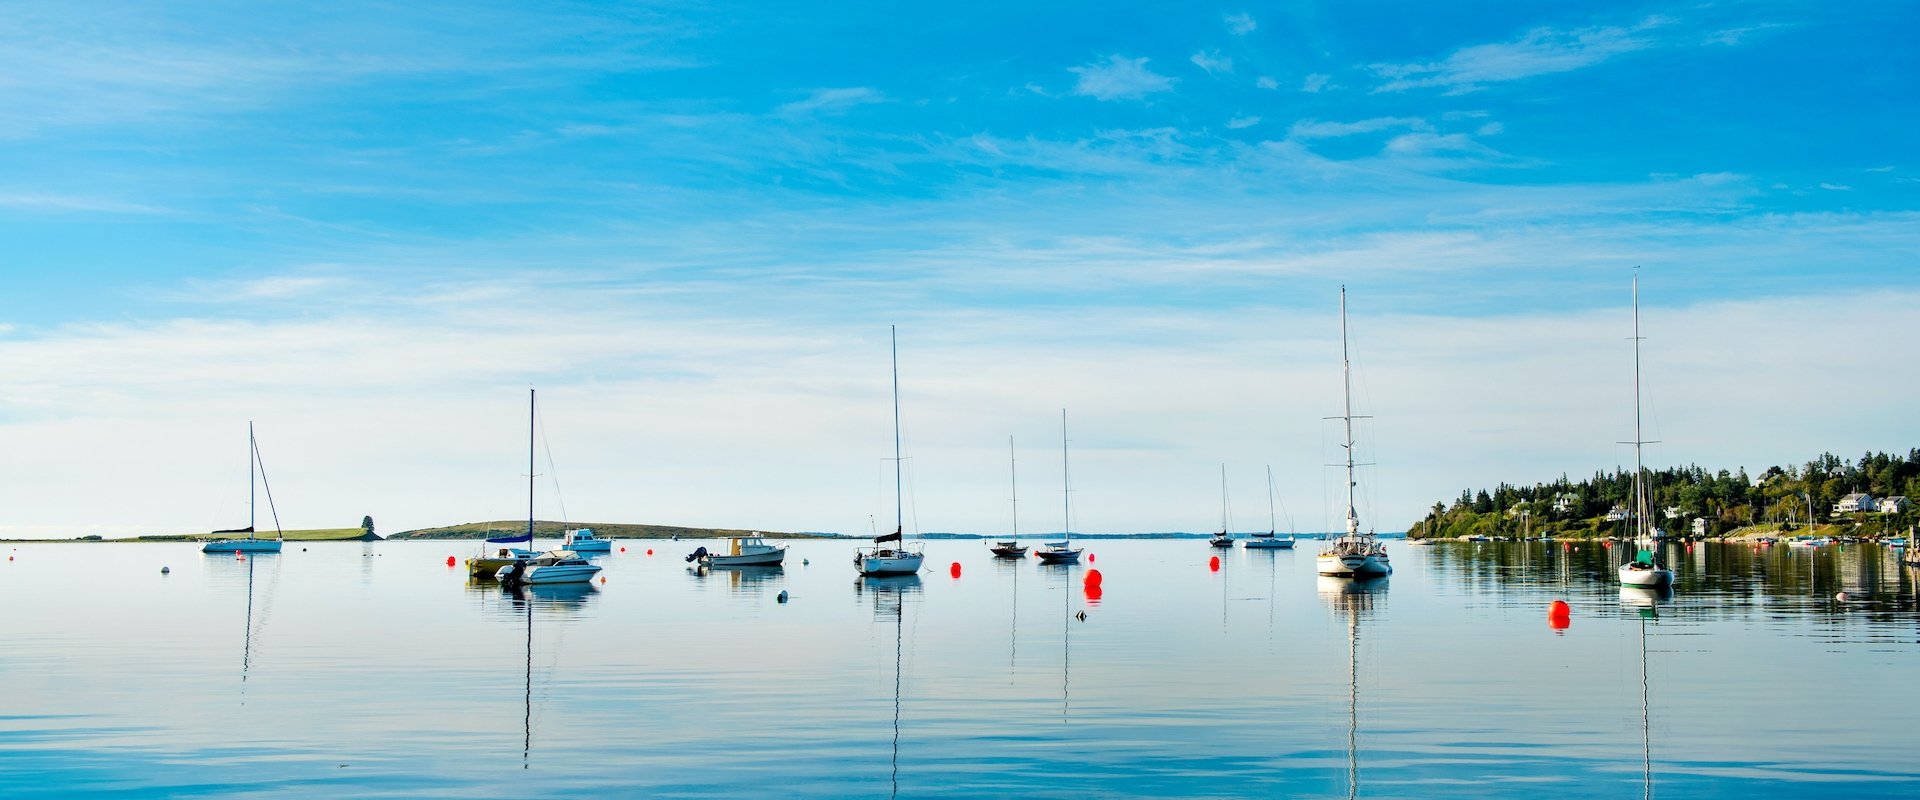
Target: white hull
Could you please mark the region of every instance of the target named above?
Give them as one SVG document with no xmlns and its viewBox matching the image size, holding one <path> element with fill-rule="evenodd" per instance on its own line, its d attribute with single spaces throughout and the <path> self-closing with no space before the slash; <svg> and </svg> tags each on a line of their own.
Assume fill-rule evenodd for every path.
<svg viewBox="0 0 1920 800">
<path fill-rule="evenodd" d="M 1669 569 L 1656 567 L 1637 569 L 1630 565 L 1622 565 L 1617 572 L 1622 586 L 1645 588 L 1666 588 L 1671 586 L 1673 581 L 1673 572 Z"/>
<path fill-rule="evenodd" d="M 1360 579 L 1367 578 L 1384 577 L 1391 574 L 1392 569 L 1386 556 L 1344 555 L 1324 554 L 1317 557 L 1317 567 L 1319 575 L 1327 577 L 1352 578 Z"/>
<path fill-rule="evenodd" d="M 527 585 L 544 585 L 578 583 L 589 583 L 596 574 L 602 570 L 600 566 L 589 564 L 557 564 L 531 567 L 522 582 Z"/>
<path fill-rule="evenodd" d="M 1256 537 L 1245 542 L 1244 549 L 1292 550 L 1295 545 L 1295 540 L 1291 538 L 1282 539 L 1274 537 Z"/>
<path fill-rule="evenodd" d="M 611 553 L 612 540 L 595 540 L 576 540 L 568 542 L 564 545 L 567 549 L 582 553 Z"/>
<path fill-rule="evenodd" d="M 767 552 L 749 553 L 738 555 L 710 554 L 700 559 L 704 565 L 717 568 L 755 566 L 782 566 L 786 548 L 777 548 Z"/>
<path fill-rule="evenodd" d="M 202 548 L 203 552 L 210 553 L 278 553 L 282 551 L 282 542 L 275 540 L 253 539 L 236 539 L 234 540 L 219 540 L 208 542 Z"/>
<path fill-rule="evenodd" d="M 917 553 L 897 553 L 892 555 L 861 554 L 857 560 L 857 566 L 862 576 L 907 575 L 918 574 L 925 556 Z"/>
</svg>

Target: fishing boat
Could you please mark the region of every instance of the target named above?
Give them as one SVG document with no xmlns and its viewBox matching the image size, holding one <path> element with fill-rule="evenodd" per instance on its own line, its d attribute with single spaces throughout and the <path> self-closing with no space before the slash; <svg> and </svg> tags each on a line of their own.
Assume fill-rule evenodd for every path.
<svg viewBox="0 0 1920 800">
<path fill-rule="evenodd" d="M 1012 487 L 1012 533 L 1013 539 L 997 541 L 990 544 L 990 550 L 996 558 L 1017 559 L 1026 557 L 1027 548 L 1018 543 L 1017 504 L 1017 474 L 1015 465 L 1013 436 L 1009 436 L 1010 466 L 1010 483 Z"/>
<path fill-rule="evenodd" d="M 854 564 L 862 576 L 913 575 L 920 570 L 924 557 L 923 552 L 907 548 L 903 539 L 904 519 L 898 371 L 897 364 L 897 330 L 890 325 L 890 336 L 892 360 L 892 383 L 896 477 L 896 531 L 874 537 L 872 547 L 858 551 L 854 558 Z"/>
<path fill-rule="evenodd" d="M 263 463 L 260 458 L 253 423 L 248 423 L 249 497 L 249 525 L 241 529 L 212 531 L 213 535 L 246 533 L 245 538 L 226 538 L 209 541 L 203 545 L 202 551 L 206 553 L 278 553 L 282 551 L 284 534 L 281 530 L 272 498 L 270 487 L 266 480 Z M 256 499 L 255 490 L 257 485 L 266 485 L 266 492 L 276 529 L 276 538 L 270 540 L 256 537 L 255 516 Z"/>
<path fill-rule="evenodd" d="M 1224 462 L 1221 466 L 1222 512 L 1222 521 L 1221 530 L 1209 539 L 1209 546 L 1217 548 L 1232 548 L 1234 540 L 1230 532 L 1229 511 L 1226 478 L 1226 470 Z"/>
<path fill-rule="evenodd" d="M 505 587 L 588 583 L 602 568 L 571 550 L 557 549 L 539 554 L 532 558 L 518 560 L 498 570 L 495 576 Z"/>
<path fill-rule="evenodd" d="M 1650 443 L 1643 439 L 1641 413 L 1640 378 L 1640 341 L 1637 273 L 1633 281 L 1634 351 L 1634 397 L 1635 437 L 1632 443 L 1635 449 L 1636 471 L 1634 477 L 1634 506 L 1632 514 L 1639 549 L 1633 560 L 1621 565 L 1618 569 L 1619 580 L 1623 586 L 1660 589 L 1673 586 L 1673 571 L 1659 562 L 1657 556 L 1656 532 L 1652 528 L 1644 484 L 1643 445 Z"/>
<path fill-rule="evenodd" d="M 502 547 L 490 555 L 486 553 L 484 545 L 480 554 L 465 560 L 470 579 L 483 581 L 494 580 L 502 568 L 537 557 L 539 553 L 532 549 L 534 534 L 534 482 L 535 436 L 537 428 L 537 390 L 529 389 L 529 409 L 528 512 L 526 533 L 512 536 L 485 538 L 484 543 L 488 545 L 523 545 L 523 547 Z"/>
<path fill-rule="evenodd" d="M 1070 470 L 1068 462 L 1066 412 L 1063 408 L 1062 415 L 1063 492 L 1063 540 L 1056 542 L 1047 542 L 1045 546 L 1034 551 L 1036 556 L 1044 563 L 1053 564 L 1066 564 L 1077 563 L 1082 550 L 1071 546 Z"/>
<path fill-rule="evenodd" d="M 730 537 L 729 553 L 710 553 L 703 547 L 699 548 L 686 559 L 700 567 L 717 568 L 748 567 L 777 567 L 782 565 L 787 547 L 769 544 L 758 535 Z"/>
<path fill-rule="evenodd" d="M 1343 415 L 1329 418 L 1343 420 L 1347 497 L 1344 534 L 1336 539 L 1318 555 L 1316 565 L 1319 575 L 1327 577 L 1358 579 L 1369 579 L 1389 576 L 1392 571 L 1387 551 L 1370 530 L 1362 534 L 1355 504 L 1355 466 L 1353 432 L 1353 419 L 1360 418 L 1352 414 L 1350 363 L 1347 346 L 1347 319 L 1345 286 L 1341 290 L 1341 326 L 1343 369 Z"/>
<path fill-rule="evenodd" d="M 1270 464 L 1267 468 L 1267 475 L 1270 515 L 1270 530 L 1265 533 L 1255 533 L 1252 538 L 1245 542 L 1244 548 L 1252 550 L 1292 550 L 1295 545 L 1295 538 L 1292 534 L 1283 538 L 1277 536 L 1277 515 L 1275 507 L 1275 497 L 1274 484 Z M 1292 524 L 1292 518 L 1290 513 L 1290 528 Z"/>
<path fill-rule="evenodd" d="M 591 529 L 587 528 L 567 530 L 563 537 L 563 548 L 569 550 L 580 553 L 610 553 L 613 543 L 612 539 L 597 537 Z"/>
</svg>

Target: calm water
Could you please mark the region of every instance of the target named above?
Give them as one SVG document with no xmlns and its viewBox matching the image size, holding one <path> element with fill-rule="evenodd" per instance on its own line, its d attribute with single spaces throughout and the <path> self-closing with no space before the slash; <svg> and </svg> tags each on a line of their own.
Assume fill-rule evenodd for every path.
<svg viewBox="0 0 1920 800">
<path fill-rule="evenodd" d="M 623 541 L 592 590 L 531 590 L 523 598 L 468 584 L 444 559 L 475 550 L 469 542 L 315 543 L 243 561 L 177 545 L 18 545 L 0 565 L 0 686 L 0 797 L 251 795 L 255 796 L 554 797 L 649 795 L 841 797 L 1009 796 L 1628 797 L 1912 797 L 1920 794 L 1911 683 L 1920 670 L 1914 574 L 1878 546 L 1672 549 L 1681 587 L 1670 601 L 1622 595 L 1599 545 L 1391 544 L 1397 574 L 1364 591 L 1315 578 L 1312 551 L 1220 553 L 1195 540 L 1087 541 L 1095 563 L 1068 569 L 993 561 L 975 541 L 932 541 L 921 577 L 865 584 L 853 577 L 850 542 L 795 542 L 783 573 L 689 575 L 680 557 L 702 542 Z M 1573 604 L 1570 628 L 1550 629 L 1546 608 L 1556 598 Z M 1082 584 L 1089 566 L 1105 577 L 1095 597 Z"/>
</svg>

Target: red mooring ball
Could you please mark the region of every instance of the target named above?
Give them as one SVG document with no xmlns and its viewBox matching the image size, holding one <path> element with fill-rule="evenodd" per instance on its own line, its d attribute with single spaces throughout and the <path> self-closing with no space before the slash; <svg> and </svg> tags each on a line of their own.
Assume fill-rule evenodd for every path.
<svg viewBox="0 0 1920 800">
<path fill-rule="evenodd" d="M 959 562 L 952 562 L 949 571 L 951 577 L 955 578 L 959 578 L 962 572 L 962 568 Z"/>
<path fill-rule="evenodd" d="M 651 557 L 654 553 L 653 549 L 647 549 L 645 554 Z"/>
<path fill-rule="evenodd" d="M 1209 561 L 1209 565 L 1210 571 L 1214 571 L 1217 572 L 1220 568 L 1220 560 L 1218 556 L 1212 556 Z"/>
<path fill-rule="evenodd" d="M 1099 570 L 1095 569 L 1091 569 L 1085 575 L 1083 579 L 1084 586 L 1093 587 L 1098 587 L 1102 582 L 1102 576 Z"/>
<path fill-rule="evenodd" d="M 449 568 L 455 566 L 457 562 L 455 556 L 449 555 L 446 560 L 446 564 Z"/>
<path fill-rule="evenodd" d="M 1096 554 L 1088 553 L 1088 559 L 1089 563 L 1094 562 L 1096 558 Z"/>
</svg>

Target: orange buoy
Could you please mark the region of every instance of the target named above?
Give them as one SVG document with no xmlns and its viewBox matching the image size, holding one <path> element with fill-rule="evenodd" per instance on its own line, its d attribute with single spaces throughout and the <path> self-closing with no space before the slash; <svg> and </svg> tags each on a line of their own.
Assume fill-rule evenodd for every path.
<svg viewBox="0 0 1920 800">
<path fill-rule="evenodd" d="M 455 556 L 449 555 L 446 560 L 446 565 L 451 568 L 457 564 Z"/>
<path fill-rule="evenodd" d="M 951 563 L 949 571 L 951 577 L 956 579 L 960 577 L 963 569 L 958 561 Z"/>
<path fill-rule="evenodd" d="M 1209 565 L 1210 571 L 1218 572 L 1220 568 L 1220 558 L 1217 556 L 1212 556 L 1209 561 Z"/>
</svg>

